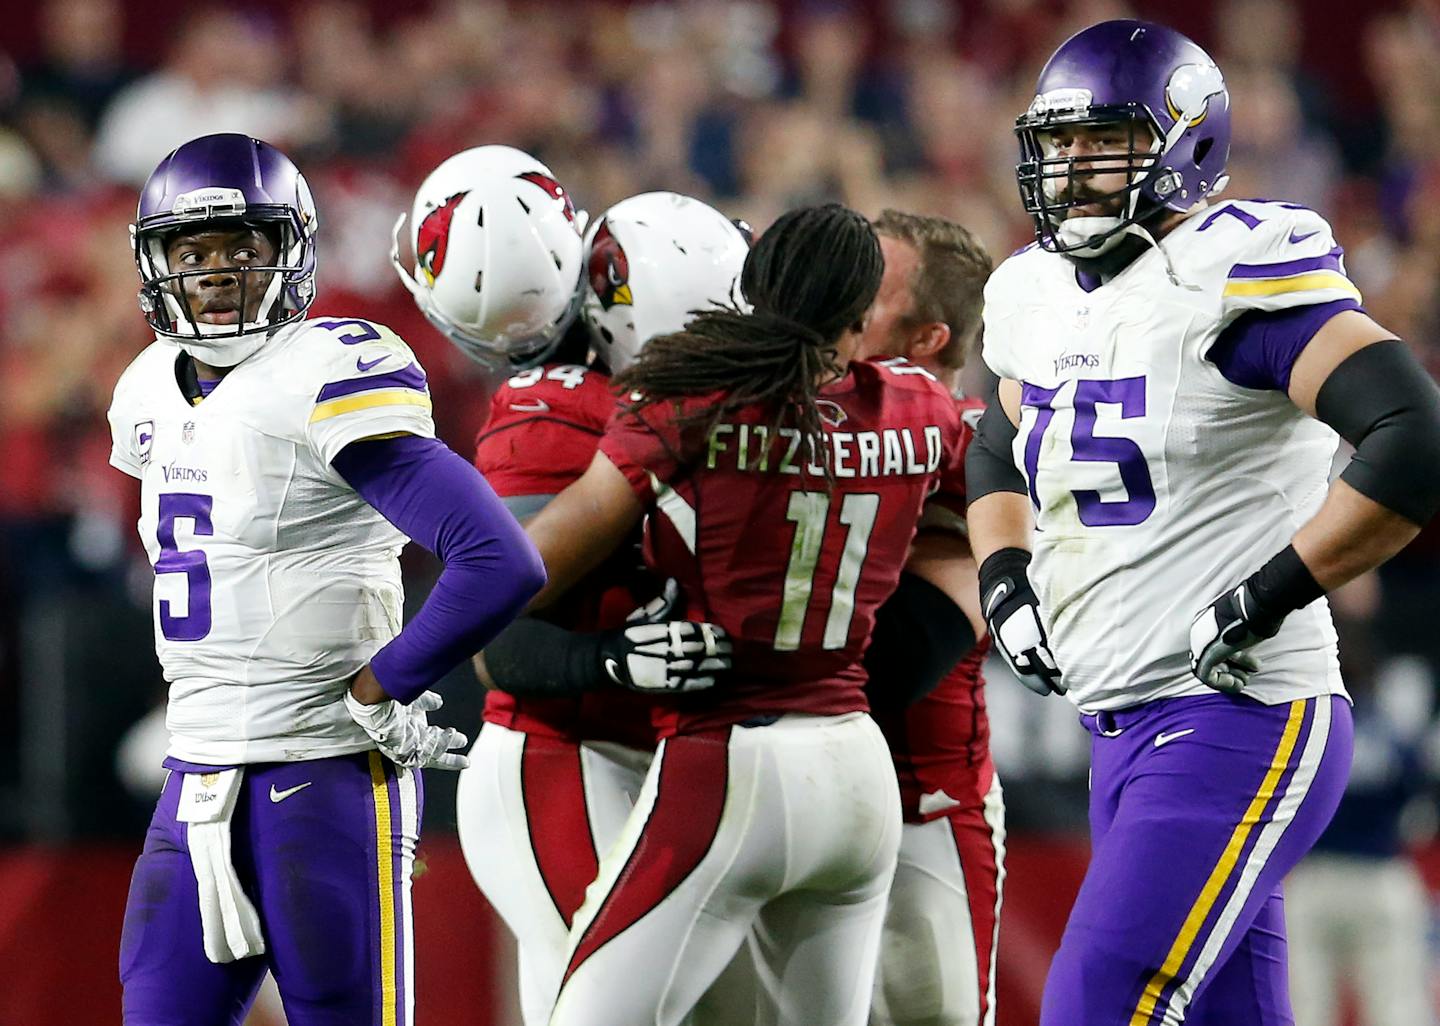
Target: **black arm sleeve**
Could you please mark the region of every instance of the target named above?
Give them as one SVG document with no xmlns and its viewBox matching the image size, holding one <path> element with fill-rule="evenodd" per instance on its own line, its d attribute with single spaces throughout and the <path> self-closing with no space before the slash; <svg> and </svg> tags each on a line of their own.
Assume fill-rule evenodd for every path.
<svg viewBox="0 0 1440 1026">
<path fill-rule="evenodd" d="M 1423 527 L 1440 508 L 1440 390 L 1403 341 L 1389 340 L 1363 347 L 1340 363 L 1323 383 L 1316 397 L 1316 415 L 1355 447 L 1354 456 L 1340 478 L 1368 498 Z"/>
<path fill-rule="evenodd" d="M 967 448 L 965 464 L 967 501 L 971 503 L 983 496 L 995 492 L 1007 492 L 1028 493 L 1024 476 L 1014 463 L 1012 447 L 1017 431 L 1001 406 L 997 395 L 992 397 L 978 424 L 975 436 Z"/>
<path fill-rule="evenodd" d="M 869 679 L 866 692 L 875 710 L 902 708 L 929 693 L 976 643 L 975 633 L 967 616 L 941 589 L 915 574 L 903 573 L 895 591 L 879 609 L 864 660 Z"/>
<path fill-rule="evenodd" d="M 601 668 L 602 635 L 577 633 L 529 616 L 518 618 L 486 646 L 483 653 L 486 667 L 497 688 L 511 694 L 528 697 L 566 697 L 602 687 L 606 684 Z"/>
</svg>

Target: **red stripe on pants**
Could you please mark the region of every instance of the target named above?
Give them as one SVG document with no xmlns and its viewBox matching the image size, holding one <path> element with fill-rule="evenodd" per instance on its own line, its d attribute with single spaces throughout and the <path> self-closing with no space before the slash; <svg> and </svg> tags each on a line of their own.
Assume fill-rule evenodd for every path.
<svg viewBox="0 0 1440 1026">
<path fill-rule="evenodd" d="M 971 920 L 978 974 L 978 1022 L 984 1023 L 988 1008 L 991 963 L 996 934 L 996 920 L 999 879 L 996 848 L 990 824 L 986 821 L 983 807 L 977 806 L 954 811 L 948 816 L 964 879 Z"/>
<path fill-rule="evenodd" d="M 598 874 L 598 863 L 586 805 L 580 748 L 577 743 L 528 734 L 522 748 L 520 777 L 522 798 L 530 840 L 540 875 L 567 928 L 584 899 L 585 890 Z"/>
<path fill-rule="evenodd" d="M 728 729 L 667 738 L 658 758 L 657 794 L 640 836 L 625 865 L 579 942 L 565 973 L 565 979 L 602 946 L 642 918 L 675 890 L 704 858 L 712 846 L 724 807 L 728 780 Z"/>
</svg>

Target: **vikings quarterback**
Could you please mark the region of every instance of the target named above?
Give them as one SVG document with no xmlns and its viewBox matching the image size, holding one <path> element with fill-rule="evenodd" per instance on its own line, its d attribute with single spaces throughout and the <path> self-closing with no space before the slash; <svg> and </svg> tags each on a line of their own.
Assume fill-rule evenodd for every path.
<svg viewBox="0 0 1440 1026">
<path fill-rule="evenodd" d="M 1018 120 L 1020 190 L 1038 240 L 1003 263 L 986 286 L 984 359 L 1002 379 L 967 459 L 970 531 L 980 568 L 982 600 L 997 648 L 1031 689 L 1068 693 L 1092 735 L 1092 861 L 1046 983 L 1041 1024 L 1290 1024 L 1280 882 L 1328 823 L 1349 772 L 1352 727 L 1325 593 L 1389 558 L 1440 508 L 1440 393 L 1405 346 L 1365 314 L 1328 225 L 1316 212 L 1282 201 L 1213 199 L 1226 183 L 1230 102 L 1220 70 L 1198 46 L 1169 28 L 1132 20 L 1096 24 L 1064 42 L 1041 72 L 1033 104 Z M 1338 480 L 1327 481 L 1339 437 L 1357 450 Z"/>
<path fill-rule="evenodd" d="M 122 374 L 110 411 L 113 465 L 141 481 L 140 533 L 155 571 L 155 644 L 169 686 L 169 774 L 133 877 L 120 953 L 126 1024 L 220 1026 L 241 1021 L 266 970 L 274 972 L 290 1023 L 412 1024 L 414 1003 L 410 882 L 423 797 L 420 767 L 462 768 L 464 735 L 425 722 L 440 699 L 427 688 L 501 629 L 545 582 L 536 551 L 478 473 L 435 438 L 425 374 L 403 342 L 385 327 L 360 319 L 305 320 L 314 295 L 316 214 L 305 179 L 279 150 L 241 134 L 193 139 L 164 158 L 144 187 L 133 232 L 143 311 L 158 337 Z M 402 631 L 398 555 L 408 536 L 440 555 L 446 567 L 425 605 Z"/>
</svg>

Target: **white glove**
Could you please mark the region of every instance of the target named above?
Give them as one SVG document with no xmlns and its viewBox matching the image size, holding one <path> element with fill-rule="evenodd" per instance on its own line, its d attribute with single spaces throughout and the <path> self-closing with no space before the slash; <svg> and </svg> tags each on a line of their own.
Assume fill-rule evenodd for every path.
<svg viewBox="0 0 1440 1026">
<path fill-rule="evenodd" d="M 468 743 L 466 735 L 454 728 L 435 726 L 428 723 L 427 713 L 441 708 L 444 700 L 437 692 L 425 691 L 407 707 L 391 699 L 371 705 L 360 703 L 347 689 L 344 699 L 347 712 L 375 743 L 380 752 L 401 767 L 458 770 L 468 767 L 468 758 L 458 751 Z"/>
</svg>

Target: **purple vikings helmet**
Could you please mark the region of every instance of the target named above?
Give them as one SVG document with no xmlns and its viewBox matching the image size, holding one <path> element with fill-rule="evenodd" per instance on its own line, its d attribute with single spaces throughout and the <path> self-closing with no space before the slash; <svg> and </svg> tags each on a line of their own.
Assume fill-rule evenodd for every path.
<svg viewBox="0 0 1440 1026">
<path fill-rule="evenodd" d="M 1016 170 L 1022 199 L 1043 249 L 1086 257 L 1099 256 L 1124 235 L 1138 233 L 1147 220 L 1164 211 L 1185 211 L 1224 188 L 1230 141 L 1229 95 L 1218 67 L 1202 49 L 1180 33 L 1155 23 L 1118 19 L 1090 26 L 1062 43 L 1040 73 L 1033 103 L 1015 122 L 1022 156 Z M 1062 156 L 1050 139 L 1061 126 L 1123 127 L 1129 137 L 1128 152 L 1105 156 Z M 1121 200 L 1113 216 L 1067 218 L 1067 212 L 1097 198 L 1076 195 L 1076 177 L 1125 172 L 1129 185 L 1107 197 Z"/>
<path fill-rule="evenodd" d="M 315 295 L 317 214 L 307 182 L 291 161 L 272 145 L 242 134 L 214 134 L 188 141 L 163 159 L 144 185 L 131 235 L 141 282 L 139 301 L 147 321 L 158 335 L 177 339 L 188 352 L 214 366 L 233 366 L 257 350 L 275 329 L 303 318 Z M 224 228 L 227 223 L 252 225 L 276 233 L 277 259 L 273 265 L 241 267 L 241 317 L 235 325 L 201 323 L 194 318 L 182 291 L 185 278 L 216 273 L 212 270 L 170 270 L 166 259 L 166 242 L 175 231 L 213 223 Z M 256 320 L 246 322 L 245 285 L 259 277 L 264 289 Z"/>
</svg>

